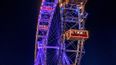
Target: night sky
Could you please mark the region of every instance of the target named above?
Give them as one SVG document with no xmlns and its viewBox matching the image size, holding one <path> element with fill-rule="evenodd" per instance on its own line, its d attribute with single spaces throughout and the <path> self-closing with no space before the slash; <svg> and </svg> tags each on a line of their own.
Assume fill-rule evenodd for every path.
<svg viewBox="0 0 116 65">
<path fill-rule="evenodd" d="M 36 28 L 37 18 L 40 2 L 41 4 L 40 0 L 3 0 L 1 1 L 0 2 L 0 65 L 33 65 L 34 57 L 34 45 Z M 88 0 L 86 7 L 86 10 L 88 13 L 89 14 L 86 22 L 86 27 L 90 32 L 90 39 L 87 40 L 85 45 L 85 49 L 86 53 L 82 60 L 82 65 L 116 65 L 112 63 L 115 62 L 116 58 L 116 51 L 115 53 L 116 45 L 116 25 L 115 17 L 114 13 L 116 12 L 114 8 L 115 7 L 114 4 L 116 3 L 111 0 Z"/>
</svg>

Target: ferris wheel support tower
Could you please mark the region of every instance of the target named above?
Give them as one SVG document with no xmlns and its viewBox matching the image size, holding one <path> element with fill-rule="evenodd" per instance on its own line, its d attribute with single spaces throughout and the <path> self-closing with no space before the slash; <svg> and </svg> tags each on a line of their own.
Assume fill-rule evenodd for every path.
<svg viewBox="0 0 116 65">
<path fill-rule="evenodd" d="M 60 5 L 60 9 L 62 24 L 61 26 L 62 30 L 62 34 L 64 34 L 62 38 L 62 42 L 61 43 L 63 44 L 61 44 L 64 49 L 64 52 L 63 50 L 61 55 L 64 55 L 67 53 L 68 60 L 66 61 L 64 61 L 62 60 L 61 64 L 64 65 L 80 65 L 80 62 L 84 52 L 84 44 L 85 40 L 89 38 L 88 32 L 89 31 L 85 30 L 85 20 L 88 14 L 85 12 L 84 7 L 85 9 L 85 5 L 87 1 L 88 0 L 59 0 L 60 4 L 59 7 Z M 73 46 L 73 48 L 67 48 L 67 44 L 69 47 Z M 75 54 L 75 56 L 71 57 L 72 54 Z M 68 53 L 73 53 L 69 55 L 68 54 Z M 63 57 L 63 56 L 60 58 L 63 59 Z M 65 64 L 62 63 L 65 62 Z M 78 44 L 73 44 L 76 43 Z M 74 57 L 76 58 L 73 58 Z M 71 59 L 72 58 L 74 59 Z"/>
</svg>

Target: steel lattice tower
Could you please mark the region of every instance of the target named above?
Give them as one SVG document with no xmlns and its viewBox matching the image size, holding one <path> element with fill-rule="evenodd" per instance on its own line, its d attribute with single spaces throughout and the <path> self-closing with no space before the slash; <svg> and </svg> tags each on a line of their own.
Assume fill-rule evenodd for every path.
<svg viewBox="0 0 116 65">
<path fill-rule="evenodd" d="M 84 52 L 84 44 L 85 40 L 89 38 L 88 32 L 85 28 L 85 20 L 87 16 L 87 14 L 84 9 L 85 5 L 87 1 L 88 0 L 42 0 L 41 6 L 40 8 L 40 12 L 38 18 L 37 28 L 35 44 L 35 61 L 34 65 L 80 65 L 80 62 Z M 57 16 L 58 13 L 56 13 L 57 7 L 59 8 L 59 15 Z M 61 20 L 54 20 L 55 18 L 53 17 L 57 17 L 59 16 L 61 17 L 57 18 Z"/>
</svg>

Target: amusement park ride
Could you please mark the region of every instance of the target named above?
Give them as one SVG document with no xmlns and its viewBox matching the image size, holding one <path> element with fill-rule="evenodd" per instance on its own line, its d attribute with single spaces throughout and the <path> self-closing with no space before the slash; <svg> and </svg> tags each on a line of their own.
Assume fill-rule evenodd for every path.
<svg viewBox="0 0 116 65">
<path fill-rule="evenodd" d="M 42 0 L 42 1 L 38 18 L 37 28 L 35 44 L 35 58 L 34 65 L 80 65 L 81 59 L 84 53 L 84 43 L 89 37 L 88 32 L 85 28 L 85 22 L 87 15 L 87 14 L 84 9 L 85 5 L 87 1 L 88 0 Z M 53 13 L 56 11 L 56 7 L 58 7 L 61 9 L 59 10 L 60 16 L 60 21 L 54 21 L 52 20 L 56 18 L 53 18 L 56 13 Z M 59 26 L 55 25 L 53 26 L 52 24 L 54 23 L 60 23 Z M 57 29 L 55 28 L 56 26 L 57 28 Z M 52 35 L 55 34 L 57 35 Z"/>
</svg>

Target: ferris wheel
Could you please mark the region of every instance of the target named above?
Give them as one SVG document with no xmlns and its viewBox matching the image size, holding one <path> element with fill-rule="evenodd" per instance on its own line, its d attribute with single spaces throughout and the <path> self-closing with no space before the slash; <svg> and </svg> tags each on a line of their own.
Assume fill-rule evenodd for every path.
<svg viewBox="0 0 116 65">
<path fill-rule="evenodd" d="M 88 30 L 85 29 L 85 22 L 87 15 L 87 14 L 84 9 L 85 5 L 87 1 L 88 0 L 42 0 L 41 6 L 40 8 L 40 12 L 38 16 L 37 30 L 36 34 L 35 47 L 35 61 L 34 65 L 80 65 L 80 62 L 84 52 L 84 43 L 89 37 Z"/>
</svg>

